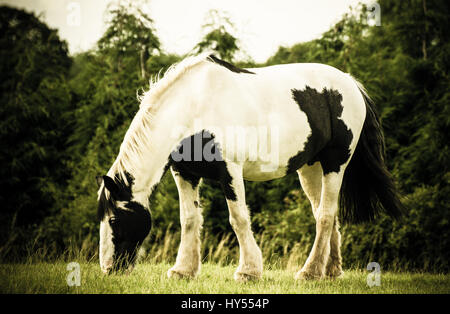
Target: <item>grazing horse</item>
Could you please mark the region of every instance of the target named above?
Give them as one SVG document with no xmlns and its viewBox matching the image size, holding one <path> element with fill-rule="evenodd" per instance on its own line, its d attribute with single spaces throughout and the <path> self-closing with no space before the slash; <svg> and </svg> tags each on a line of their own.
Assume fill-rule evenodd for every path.
<svg viewBox="0 0 450 314">
<path fill-rule="evenodd" d="M 360 222 L 374 219 L 381 211 L 397 218 L 401 213 L 402 209 L 393 181 L 384 164 L 384 140 L 374 105 L 361 85 L 348 74 L 323 64 L 285 64 L 259 68 L 241 69 L 214 56 L 205 54 L 187 58 L 167 71 L 162 79 L 151 82 L 150 90 L 141 96 L 141 104 L 125 136 L 118 155 L 107 175 L 98 177 L 99 193 L 100 246 L 99 251 L 101 269 L 107 273 L 115 270 L 132 268 L 136 258 L 136 251 L 152 228 L 148 199 L 165 172 L 170 168 L 179 193 L 181 229 L 181 240 L 175 265 L 168 272 L 168 277 L 195 277 L 201 266 L 200 245 L 200 232 L 203 220 L 199 197 L 199 188 L 202 178 L 217 180 L 222 188 L 228 205 L 230 222 L 239 242 L 240 252 L 239 265 L 234 276 L 237 281 L 261 278 L 263 269 L 262 253 L 254 238 L 245 198 L 244 180 L 263 181 L 279 178 L 291 173 L 297 172 L 303 189 L 310 201 L 316 224 L 316 236 L 311 252 L 303 267 L 295 275 L 295 279 L 319 279 L 325 277 L 336 277 L 342 274 L 338 212 L 341 220 Z"/>
</svg>

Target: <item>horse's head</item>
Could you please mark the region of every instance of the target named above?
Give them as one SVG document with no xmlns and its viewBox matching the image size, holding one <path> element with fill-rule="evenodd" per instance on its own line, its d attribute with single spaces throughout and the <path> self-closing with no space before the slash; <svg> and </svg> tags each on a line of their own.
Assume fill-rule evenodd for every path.
<svg viewBox="0 0 450 314">
<path fill-rule="evenodd" d="M 108 176 L 97 177 L 97 182 L 100 188 L 99 193 L 98 215 L 100 222 L 100 238 L 99 253 L 100 265 L 103 272 L 108 273 L 132 269 L 136 260 L 137 252 L 143 241 L 150 231 L 151 227 L 151 219 L 150 212 L 141 204 L 133 200 L 132 189 L 133 180 L 129 176 L 127 184 L 117 176 L 113 179 Z"/>
</svg>

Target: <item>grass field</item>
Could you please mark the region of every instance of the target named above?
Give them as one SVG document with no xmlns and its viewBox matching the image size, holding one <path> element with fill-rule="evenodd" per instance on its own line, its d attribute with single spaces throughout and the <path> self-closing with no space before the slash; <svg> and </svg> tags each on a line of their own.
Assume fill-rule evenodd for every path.
<svg viewBox="0 0 450 314">
<path fill-rule="evenodd" d="M 347 270 L 341 278 L 333 281 L 329 280 L 298 282 L 293 279 L 294 271 L 266 268 L 262 280 L 257 282 L 241 283 L 236 282 L 232 279 L 236 265 L 225 266 L 209 263 L 203 264 L 201 274 L 196 279 L 188 280 L 167 279 L 166 273 L 171 265 L 163 263 L 139 263 L 130 275 L 113 275 L 107 276 L 102 274 L 97 263 L 80 263 L 81 286 L 68 286 L 66 279 L 70 272 L 67 268 L 67 262 L 48 263 L 0 264 L 0 293 L 24 293 L 28 294 L 41 293 L 47 294 L 60 293 L 120 293 L 183 294 L 187 293 L 226 294 L 244 293 L 259 294 L 309 294 L 326 293 L 330 294 L 341 293 L 370 294 L 375 293 L 412 294 L 450 294 L 450 276 L 439 274 L 382 272 L 380 286 L 368 287 L 367 282 L 367 277 L 370 272 L 362 270 Z"/>
</svg>

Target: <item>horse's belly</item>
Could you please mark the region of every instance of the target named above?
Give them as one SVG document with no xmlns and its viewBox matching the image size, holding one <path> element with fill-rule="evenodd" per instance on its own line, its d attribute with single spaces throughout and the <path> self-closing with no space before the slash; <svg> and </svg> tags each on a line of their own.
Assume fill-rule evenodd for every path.
<svg viewBox="0 0 450 314">
<path fill-rule="evenodd" d="M 243 167 L 243 175 L 245 180 L 254 181 L 266 181 L 280 178 L 286 175 L 288 168 L 289 160 L 303 150 L 308 137 L 311 132 L 310 126 L 308 125 L 306 115 L 297 109 L 293 110 L 286 106 L 286 113 L 281 113 L 277 115 L 276 121 L 267 121 L 266 124 L 270 127 L 256 128 L 248 128 L 257 131 L 253 132 L 248 131 L 227 139 L 232 141 L 221 143 L 222 151 L 226 160 L 232 162 L 242 163 Z"/>
<path fill-rule="evenodd" d="M 266 181 L 280 178 L 286 175 L 288 170 L 288 166 L 290 158 L 301 152 L 304 144 L 301 140 L 299 142 L 290 140 L 290 142 L 286 136 L 282 136 L 277 146 L 272 146 L 270 151 L 265 154 L 260 155 L 258 159 L 254 160 L 246 160 L 243 164 L 243 175 L 245 180 L 252 181 Z M 308 134 L 304 134 L 305 139 Z"/>
<path fill-rule="evenodd" d="M 245 162 L 243 168 L 243 175 L 245 180 L 252 181 L 266 181 L 276 179 L 285 176 L 286 172 L 286 167 L 280 166 L 275 166 L 267 163 L 253 162 Z"/>
</svg>

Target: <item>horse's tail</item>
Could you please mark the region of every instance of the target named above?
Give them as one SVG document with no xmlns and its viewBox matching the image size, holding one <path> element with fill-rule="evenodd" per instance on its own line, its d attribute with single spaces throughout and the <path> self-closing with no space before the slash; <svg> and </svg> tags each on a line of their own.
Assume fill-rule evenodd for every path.
<svg viewBox="0 0 450 314">
<path fill-rule="evenodd" d="M 345 222 L 353 222 L 357 223 L 367 221 L 371 221 L 383 212 L 398 219 L 404 211 L 404 207 L 400 201 L 398 193 L 391 175 L 387 170 L 384 160 L 385 156 L 385 147 L 384 138 L 379 119 L 374 103 L 367 94 L 362 85 L 356 82 L 365 102 L 366 110 L 366 115 L 359 141 L 351 160 L 345 172 L 341 189 L 339 202 L 341 220 Z"/>
</svg>

